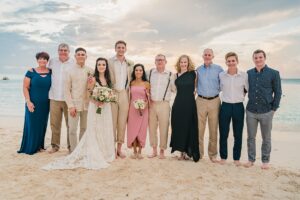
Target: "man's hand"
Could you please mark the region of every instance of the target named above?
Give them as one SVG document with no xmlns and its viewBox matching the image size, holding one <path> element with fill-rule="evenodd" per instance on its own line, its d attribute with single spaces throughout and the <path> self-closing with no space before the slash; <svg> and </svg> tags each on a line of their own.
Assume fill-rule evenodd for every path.
<svg viewBox="0 0 300 200">
<path fill-rule="evenodd" d="M 70 109 L 69 107 L 69 112 L 72 117 L 76 117 L 76 114 L 77 112 L 75 107 L 71 107 Z"/>
</svg>

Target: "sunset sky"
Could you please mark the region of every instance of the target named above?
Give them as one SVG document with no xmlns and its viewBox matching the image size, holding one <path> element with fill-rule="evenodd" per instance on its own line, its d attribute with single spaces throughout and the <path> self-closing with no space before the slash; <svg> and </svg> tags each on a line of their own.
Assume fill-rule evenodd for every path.
<svg viewBox="0 0 300 200">
<path fill-rule="evenodd" d="M 231 50 L 239 54 L 240 60 L 239 67 L 244 71 L 253 66 L 252 59 L 252 52 L 257 49 L 264 49 L 267 53 L 267 64 L 280 71 L 282 78 L 300 78 L 300 0 L 255 0 L 251 1 L 235 0 L 214 1 L 190 0 L 90 0 L 83 1 L 73 0 L 57 1 L 17 0 L 0 0 L 0 74 L 23 74 L 29 66 L 36 67 L 35 56 L 36 52 L 43 51 L 49 52 L 51 57 L 57 56 L 57 45 L 62 42 L 68 43 L 71 47 L 71 55 L 74 56 L 74 49 L 80 46 L 87 49 L 88 57 L 88 65 L 93 68 L 97 57 L 110 57 L 114 55 L 114 42 L 121 39 L 128 43 L 127 57 L 134 61 L 145 64 L 148 69 L 154 66 L 154 56 L 159 53 L 167 55 L 168 69 L 173 70 L 176 59 L 182 54 L 189 54 L 197 65 L 202 64 L 202 52 L 204 48 L 212 48 L 215 52 L 214 62 L 221 65 L 226 69 L 224 55 Z"/>
</svg>

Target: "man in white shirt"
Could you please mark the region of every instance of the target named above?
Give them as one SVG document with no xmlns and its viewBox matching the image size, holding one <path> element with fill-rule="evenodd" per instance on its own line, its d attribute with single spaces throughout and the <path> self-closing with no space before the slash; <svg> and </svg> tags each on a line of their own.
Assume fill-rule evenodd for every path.
<svg viewBox="0 0 300 200">
<path fill-rule="evenodd" d="M 110 70 L 111 79 L 115 93 L 116 91 L 117 98 L 117 102 L 112 104 L 113 128 L 114 128 L 115 140 L 117 144 L 117 149 L 116 153 L 118 157 L 123 158 L 127 157 L 122 152 L 122 145 L 124 142 L 126 128 L 129 106 L 129 84 L 133 66 L 133 62 L 126 58 L 125 59 L 125 54 L 127 49 L 127 45 L 125 41 L 120 40 L 115 43 L 115 49 L 116 55 L 108 60 L 108 66 Z"/>
<path fill-rule="evenodd" d="M 238 58 L 237 54 L 233 52 L 230 52 L 225 55 L 226 63 L 228 67 L 227 71 L 224 71 L 219 74 L 220 82 L 220 87 L 222 98 L 222 103 L 219 118 L 220 146 L 219 150 L 221 159 L 220 164 L 225 164 L 228 156 L 227 149 L 227 141 L 230 128 L 230 123 L 232 119 L 232 122 L 234 139 L 233 156 L 234 163 L 237 167 L 241 165 L 240 160 L 242 144 L 242 137 L 244 121 L 244 115 L 245 111 L 243 103 L 245 95 L 248 90 L 248 78 L 247 73 L 238 70 L 237 66 L 238 62 Z"/>
<path fill-rule="evenodd" d="M 62 118 L 62 114 L 64 114 L 65 121 L 68 133 L 69 128 L 68 123 L 68 108 L 64 96 L 64 84 L 66 73 L 70 67 L 74 65 L 75 63 L 73 59 L 69 57 L 70 50 L 68 44 L 62 43 L 58 47 L 58 57 L 50 59 L 48 66 L 52 71 L 52 75 L 51 79 L 52 79 L 51 87 L 49 92 L 50 106 L 50 122 L 52 134 L 51 140 L 51 144 L 52 148 L 48 153 L 53 153 L 58 151 L 60 147 L 61 130 Z M 68 148 L 70 148 L 69 138 L 67 133 L 67 140 Z"/>
<path fill-rule="evenodd" d="M 156 68 L 151 69 L 148 75 L 148 79 L 151 85 L 150 96 L 151 101 L 149 109 L 149 132 L 150 144 L 153 149 L 153 151 L 149 158 L 155 158 L 158 154 L 157 150 L 158 144 L 158 138 L 157 129 L 159 128 L 160 137 L 159 145 L 160 151 L 159 156 L 160 160 L 165 158 L 164 152 L 167 148 L 168 134 L 169 127 L 170 109 L 170 104 L 169 104 L 171 96 L 171 90 L 173 83 L 173 77 L 171 72 L 165 69 L 167 61 L 165 55 L 159 53 L 155 58 L 155 62 Z"/>
</svg>

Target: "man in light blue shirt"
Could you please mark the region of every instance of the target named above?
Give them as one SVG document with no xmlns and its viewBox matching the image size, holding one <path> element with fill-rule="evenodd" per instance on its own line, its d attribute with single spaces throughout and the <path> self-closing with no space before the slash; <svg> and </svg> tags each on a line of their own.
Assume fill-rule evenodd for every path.
<svg viewBox="0 0 300 200">
<path fill-rule="evenodd" d="M 196 100 L 197 108 L 198 119 L 199 133 L 199 138 L 200 158 L 203 158 L 204 152 L 204 135 L 207 118 L 208 118 L 209 132 L 209 138 L 208 153 L 209 157 L 212 162 L 218 162 L 217 157 L 218 149 L 217 151 L 218 133 L 218 121 L 220 106 L 220 97 L 219 99 L 220 86 L 219 73 L 224 71 L 221 66 L 212 63 L 214 56 L 213 49 L 204 49 L 202 57 L 205 63 L 196 69 L 198 78 L 197 83 L 197 90 L 198 96 Z"/>
</svg>

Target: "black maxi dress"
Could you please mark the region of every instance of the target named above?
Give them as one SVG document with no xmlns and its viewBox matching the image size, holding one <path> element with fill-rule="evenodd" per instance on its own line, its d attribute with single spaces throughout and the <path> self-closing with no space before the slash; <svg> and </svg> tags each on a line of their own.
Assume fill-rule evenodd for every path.
<svg viewBox="0 0 300 200">
<path fill-rule="evenodd" d="M 172 148 L 171 153 L 178 151 L 186 153 L 190 158 L 191 156 L 196 163 L 200 158 L 199 146 L 198 135 L 198 124 L 197 111 L 194 93 L 195 89 L 195 82 L 196 76 L 195 71 L 189 71 L 191 72 L 186 72 L 181 75 L 175 80 L 175 84 L 177 89 L 177 93 L 172 107 L 171 120 L 171 125 L 172 131 L 170 147 Z"/>
</svg>

